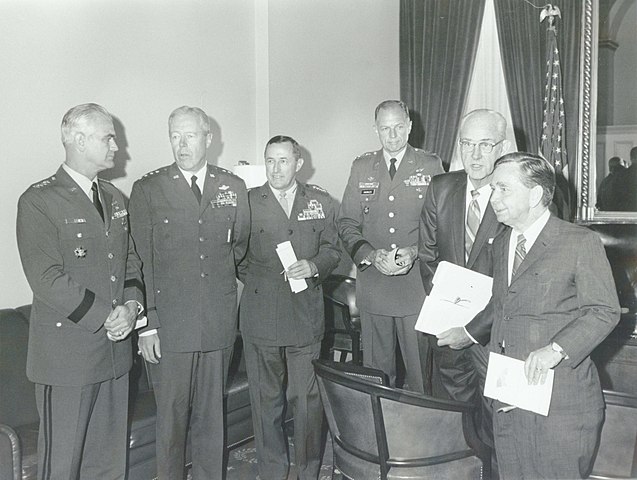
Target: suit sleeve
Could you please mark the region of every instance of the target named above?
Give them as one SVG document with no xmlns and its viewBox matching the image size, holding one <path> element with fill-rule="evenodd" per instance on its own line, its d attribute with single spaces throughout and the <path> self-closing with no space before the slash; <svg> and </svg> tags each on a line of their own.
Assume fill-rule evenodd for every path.
<svg viewBox="0 0 637 480">
<path fill-rule="evenodd" d="M 368 265 L 361 265 L 362 260 L 366 258 L 375 248 L 371 243 L 364 238 L 362 233 L 363 217 L 363 212 L 360 205 L 358 191 L 358 187 L 357 162 L 355 161 L 352 167 L 349 179 L 344 194 L 343 199 L 337 219 L 337 223 L 338 233 L 343 243 L 345 251 L 349 254 L 356 266 L 362 270 L 366 269 Z"/>
<path fill-rule="evenodd" d="M 575 285 L 579 307 L 580 315 L 565 326 L 553 339 L 565 352 L 569 356 L 560 365 L 569 366 L 573 369 L 582 362 L 604 339 L 616 326 L 620 318 L 620 308 L 612 273 L 601 240 L 593 233 L 588 233 L 578 244 L 575 250 L 577 254 L 575 277 Z"/>
<path fill-rule="evenodd" d="M 317 255 L 309 259 L 317 266 L 319 273 L 318 281 L 321 282 L 327 278 L 333 270 L 337 267 L 341 257 L 341 253 L 338 244 L 338 236 L 335 221 L 335 210 L 332 199 L 328 197 L 323 204 L 327 206 L 325 209 L 325 229 L 320 233 L 319 244 L 319 249 Z"/>
<path fill-rule="evenodd" d="M 147 326 L 140 330 L 140 333 L 148 330 L 160 328 L 160 324 L 155 305 L 155 296 L 153 254 L 153 239 L 152 214 L 149 201 L 143 188 L 139 181 L 133 185 L 129 205 L 129 212 L 131 223 L 131 231 L 135 246 L 142 263 L 142 270 L 145 288 L 146 310 L 146 314 L 148 321 Z"/>
<path fill-rule="evenodd" d="M 93 333 L 101 328 L 112 310 L 111 300 L 99 297 L 96 293 L 79 283 L 65 270 L 62 253 L 59 249 L 58 228 L 50 211 L 50 204 L 44 196 L 31 191 L 26 192 L 19 200 L 16 226 L 18 248 L 25 275 L 34 295 L 62 316 Z"/>
<path fill-rule="evenodd" d="M 233 247 L 235 265 L 239 271 L 241 262 L 245 257 L 247 252 L 251 225 L 250 210 L 247 190 L 243 181 L 239 179 L 240 184 L 237 189 L 237 210 L 235 222 L 234 242 Z"/>
<path fill-rule="evenodd" d="M 432 182 L 426 192 L 419 223 L 419 233 L 418 256 L 420 263 L 420 270 L 423 283 L 427 295 L 431 292 L 432 286 L 432 281 L 434 274 L 439 262 L 439 256 L 437 240 L 437 206 L 436 197 L 434 193 L 435 188 L 435 182 Z"/>
</svg>

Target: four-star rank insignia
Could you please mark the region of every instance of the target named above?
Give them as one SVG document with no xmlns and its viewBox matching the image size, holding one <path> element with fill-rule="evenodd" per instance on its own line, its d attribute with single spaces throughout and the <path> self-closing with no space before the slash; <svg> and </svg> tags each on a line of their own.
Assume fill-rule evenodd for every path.
<svg viewBox="0 0 637 480">
<path fill-rule="evenodd" d="M 87 254 L 87 250 L 84 247 L 80 246 L 81 247 L 77 247 L 74 251 L 75 256 L 78 258 L 85 258 Z"/>
</svg>

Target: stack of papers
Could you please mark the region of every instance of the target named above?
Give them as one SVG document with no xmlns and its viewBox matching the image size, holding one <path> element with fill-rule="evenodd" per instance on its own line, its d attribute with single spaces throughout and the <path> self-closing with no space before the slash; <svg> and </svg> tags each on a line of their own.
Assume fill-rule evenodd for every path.
<svg viewBox="0 0 637 480">
<path fill-rule="evenodd" d="M 486 275 L 465 268 L 443 260 L 438 266 L 432 280 L 433 286 L 431 293 L 426 297 L 420 312 L 415 328 L 425 333 L 436 335 L 451 328 L 464 326 L 472 320 L 474 316 L 484 309 L 491 297 L 493 279 Z"/>
<path fill-rule="evenodd" d="M 277 245 L 276 252 L 283 266 L 284 270 L 286 270 L 297 261 L 297 258 L 290 240 Z M 293 279 L 287 278 L 292 292 L 297 293 L 308 288 L 307 282 L 303 279 Z"/>
<path fill-rule="evenodd" d="M 490 352 L 484 394 L 487 397 L 495 399 L 512 406 L 547 416 L 549 411 L 554 379 L 554 370 L 549 368 L 544 385 L 529 385 L 524 372 L 524 361 Z"/>
</svg>

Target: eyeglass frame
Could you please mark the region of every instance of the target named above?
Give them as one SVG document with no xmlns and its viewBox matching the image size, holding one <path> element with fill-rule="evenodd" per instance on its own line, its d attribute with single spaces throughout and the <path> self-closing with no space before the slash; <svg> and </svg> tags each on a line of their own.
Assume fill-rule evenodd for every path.
<svg viewBox="0 0 637 480">
<path fill-rule="evenodd" d="M 505 138 L 495 143 L 487 142 L 486 141 L 474 142 L 466 141 L 468 140 L 459 139 L 458 144 L 461 150 L 467 152 L 473 152 L 477 146 L 479 146 L 481 154 L 488 154 L 492 153 L 494 148 L 505 140 Z M 489 146 L 488 150 L 485 149 Z"/>
</svg>

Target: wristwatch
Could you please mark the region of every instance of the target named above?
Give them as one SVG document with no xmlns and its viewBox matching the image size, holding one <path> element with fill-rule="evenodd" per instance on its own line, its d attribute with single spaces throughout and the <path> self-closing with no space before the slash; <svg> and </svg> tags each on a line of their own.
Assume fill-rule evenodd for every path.
<svg viewBox="0 0 637 480">
<path fill-rule="evenodd" d="M 563 359 L 568 357 L 564 350 L 555 342 L 552 342 L 551 345 L 552 350 L 560 354 L 562 358 Z"/>
</svg>

